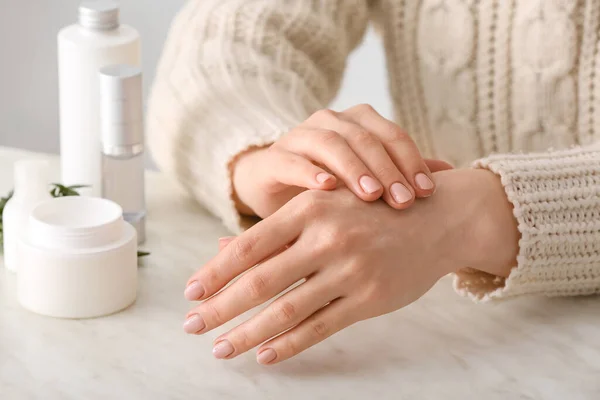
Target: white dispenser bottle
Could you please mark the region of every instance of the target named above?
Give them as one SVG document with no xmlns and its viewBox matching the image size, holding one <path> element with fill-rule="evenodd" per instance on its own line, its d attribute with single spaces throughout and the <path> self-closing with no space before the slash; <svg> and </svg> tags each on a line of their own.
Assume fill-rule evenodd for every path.
<svg viewBox="0 0 600 400">
<path fill-rule="evenodd" d="M 140 40 L 138 32 L 129 26 L 119 24 L 119 8 L 116 2 L 107 0 L 83 1 L 79 8 L 79 19 L 78 23 L 62 29 L 58 35 L 58 50 L 60 125 L 61 177 L 62 183 L 66 185 L 90 185 L 80 191 L 82 195 L 101 196 L 101 170 L 100 117 L 98 72 L 103 66 L 117 64 L 140 65 Z"/>
<path fill-rule="evenodd" d="M 104 67 L 99 72 L 101 115 L 102 159 L 102 197 L 114 201 L 122 207 L 124 219 L 135 227 L 139 245 L 145 241 L 145 221 L 146 217 L 145 202 L 144 167 L 144 136 L 143 121 L 142 76 L 141 70 L 137 67 L 122 64 Z"/>
<path fill-rule="evenodd" d="M 49 191 L 48 171 L 49 167 L 47 162 L 39 160 L 22 160 L 16 162 L 14 175 L 15 185 L 15 190 L 13 196 L 6 204 L 2 215 L 3 231 L 4 261 L 4 266 L 9 270 L 14 272 L 18 271 L 17 248 L 18 242 L 21 236 L 26 233 L 26 229 L 28 225 L 28 220 L 32 209 L 40 202 L 52 198 Z"/>
</svg>

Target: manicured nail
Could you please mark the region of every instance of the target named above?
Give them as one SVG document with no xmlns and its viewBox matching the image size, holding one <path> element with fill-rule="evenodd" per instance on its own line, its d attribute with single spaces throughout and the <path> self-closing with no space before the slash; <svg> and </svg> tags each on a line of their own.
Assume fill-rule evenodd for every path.
<svg viewBox="0 0 600 400">
<path fill-rule="evenodd" d="M 316 177 L 316 181 L 320 184 L 335 178 L 330 174 L 326 173 L 319 173 Z"/>
<path fill-rule="evenodd" d="M 227 237 L 222 237 L 218 239 L 219 247 L 221 248 L 225 246 L 230 242 L 235 239 L 235 236 L 225 236 Z"/>
<path fill-rule="evenodd" d="M 183 325 L 183 328 L 186 333 L 193 334 L 197 333 L 204 329 L 206 327 L 205 323 L 201 317 L 201 316 L 197 314 L 193 314 L 187 318 Z"/>
<path fill-rule="evenodd" d="M 396 182 L 391 185 L 390 190 L 391 194 L 396 203 L 402 204 L 408 202 L 413 198 L 412 194 L 407 187 L 400 183 Z"/>
<path fill-rule="evenodd" d="M 430 178 L 426 175 L 422 173 L 420 173 L 416 175 L 415 180 L 416 183 L 419 188 L 423 190 L 429 190 L 433 189 L 434 185 Z"/>
<path fill-rule="evenodd" d="M 231 343 L 227 340 L 222 340 L 215 345 L 213 349 L 213 356 L 219 359 L 222 359 L 230 355 L 234 352 L 234 349 Z"/>
<path fill-rule="evenodd" d="M 257 358 L 257 362 L 260 364 L 267 364 L 273 361 L 277 356 L 276 352 L 272 349 L 268 348 L 258 353 Z"/>
<path fill-rule="evenodd" d="M 186 288 L 184 292 L 184 296 L 186 299 L 191 301 L 196 300 L 200 298 L 204 295 L 205 292 L 203 287 L 202 286 L 198 281 L 192 281 Z"/>
<path fill-rule="evenodd" d="M 381 184 L 374 179 L 369 176 L 363 176 L 359 179 L 359 183 L 362 188 L 367 194 L 371 194 L 376 192 L 380 190 L 382 188 Z"/>
</svg>

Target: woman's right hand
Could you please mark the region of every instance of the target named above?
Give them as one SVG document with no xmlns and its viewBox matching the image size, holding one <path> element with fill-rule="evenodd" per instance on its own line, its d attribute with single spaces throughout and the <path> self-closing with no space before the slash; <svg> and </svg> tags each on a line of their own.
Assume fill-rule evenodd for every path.
<svg viewBox="0 0 600 400">
<path fill-rule="evenodd" d="M 338 179 L 363 201 L 373 201 L 381 197 L 394 209 L 404 209 L 410 206 L 416 197 L 428 197 L 436 190 L 431 172 L 452 168 L 449 164 L 440 161 L 423 159 L 415 143 L 399 126 L 384 118 L 368 105 L 358 105 L 340 113 L 329 110 L 320 110 L 269 147 L 253 149 L 242 154 L 233 165 L 233 183 L 237 206 L 240 213 L 264 217 L 269 216 L 302 191 L 308 189 L 332 190 L 337 187 Z"/>
</svg>

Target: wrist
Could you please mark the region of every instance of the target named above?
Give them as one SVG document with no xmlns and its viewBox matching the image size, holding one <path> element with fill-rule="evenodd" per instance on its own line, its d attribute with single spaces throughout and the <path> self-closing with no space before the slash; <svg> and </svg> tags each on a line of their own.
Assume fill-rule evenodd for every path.
<svg viewBox="0 0 600 400">
<path fill-rule="evenodd" d="M 256 215 L 252 208 L 250 200 L 250 194 L 248 189 L 252 184 L 251 180 L 253 175 L 253 166 L 258 155 L 268 147 L 252 147 L 237 155 L 230 164 L 230 177 L 232 184 L 232 199 L 238 212 L 243 215 L 254 216 Z"/>
<path fill-rule="evenodd" d="M 482 169 L 461 169 L 441 172 L 437 178 L 443 186 L 451 186 L 455 195 L 455 201 L 447 202 L 454 207 L 446 212 L 458 215 L 457 225 L 459 234 L 452 234 L 451 247 L 462 254 L 456 254 L 455 259 L 460 261 L 453 267 L 454 271 L 466 267 L 473 268 L 491 274 L 505 277 L 509 275 L 511 268 L 515 266 L 519 247 L 518 243 L 520 236 L 516 219 L 513 214 L 513 206 L 508 200 L 499 176 L 488 170 Z"/>
</svg>

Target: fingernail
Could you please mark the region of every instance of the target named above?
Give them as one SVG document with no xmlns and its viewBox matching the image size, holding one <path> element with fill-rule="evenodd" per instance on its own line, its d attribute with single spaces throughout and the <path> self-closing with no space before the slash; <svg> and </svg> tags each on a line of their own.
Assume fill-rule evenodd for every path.
<svg viewBox="0 0 600 400">
<path fill-rule="evenodd" d="M 429 190 L 433 189 L 434 185 L 430 178 L 426 175 L 424 173 L 420 173 L 416 175 L 415 180 L 416 183 L 419 188 L 423 190 Z"/>
<path fill-rule="evenodd" d="M 402 204 L 408 202 L 413 198 L 412 194 L 407 187 L 400 183 L 396 182 L 391 185 L 390 190 L 392 196 L 397 203 Z"/>
<path fill-rule="evenodd" d="M 219 246 L 221 247 L 229 243 L 230 242 L 234 239 L 235 239 L 235 236 L 225 236 L 227 237 L 222 237 L 218 239 Z"/>
<path fill-rule="evenodd" d="M 316 177 L 316 181 L 320 184 L 321 184 L 325 182 L 334 178 L 331 174 L 325 173 L 319 173 Z"/>
<path fill-rule="evenodd" d="M 257 362 L 260 364 L 267 364 L 273 361 L 277 356 L 276 352 L 272 349 L 268 348 L 260 352 L 257 356 Z"/>
<path fill-rule="evenodd" d="M 362 188 L 367 194 L 371 194 L 376 192 L 382 188 L 381 184 L 374 179 L 369 176 L 364 176 L 359 179 L 359 183 Z"/>
<path fill-rule="evenodd" d="M 193 334 L 197 333 L 204 329 L 206 327 L 205 323 L 201 317 L 201 316 L 197 314 L 194 314 L 187 318 L 183 325 L 183 328 L 186 333 Z"/>
<path fill-rule="evenodd" d="M 205 292 L 203 287 L 202 287 L 198 281 L 192 281 L 186 288 L 184 292 L 184 297 L 188 300 L 193 301 L 191 300 L 196 300 L 200 298 L 204 295 Z"/>
<path fill-rule="evenodd" d="M 234 349 L 231 343 L 227 340 L 222 340 L 224 341 L 219 342 L 214 346 L 213 351 L 213 355 L 218 359 L 222 359 L 230 355 L 234 352 Z"/>
</svg>

